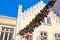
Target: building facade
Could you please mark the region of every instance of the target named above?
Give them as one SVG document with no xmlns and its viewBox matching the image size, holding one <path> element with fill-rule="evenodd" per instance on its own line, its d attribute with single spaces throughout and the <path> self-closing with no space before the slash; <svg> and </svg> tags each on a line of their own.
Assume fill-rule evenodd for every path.
<svg viewBox="0 0 60 40">
<path fill-rule="evenodd" d="M 57 14 L 55 14 L 55 12 L 50 9 L 50 11 L 48 17 L 45 17 L 43 22 L 41 22 L 41 26 L 40 26 L 37 28 L 35 28 L 33 33 L 31 34 L 27 33 L 31 36 L 25 37 L 23 37 L 19 35 L 16 35 L 16 39 L 17 40 L 60 40 L 60 16 L 57 16 Z M 40 2 L 39 2 L 34 5 L 32 5 L 34 6 L 29 8 L 23 12 L 22 11 L 22 6 L 20 5 L 19 4 L 18 13 L 17 25 L 16 34 L 20 31 L 18 30 L 20 30 L 26 27 L 26 25 L 27 25 L 31 22 L 34 17 L 35 19 L 35 16 L 39 13 L 42 8 L 43 10 L 43 8 L 46 4 L 42 1 Z M 25 36 L 26 36 L 26 35 L 25 34 Z M 27 38 L 28 39 L 26 39 L 26 38 Z"/>
<path fill-rule="evenodd" d="M 16 18 L 9 17 L 0 15 L 0 40 L 15 40 L 16 36 L 15 37 L 16 33 L 16 22 L 17 22 Z"/>
<path fill-rule="evenodd" d="M 37 14 L 41 12 L 39 11 L 44 8 L 43 7 L 46 5 L 42 0 L 41 2 L 39 2 L 34 5 L 23 12 L 22 11 L 22 7 L 23 6 L 19 5 L 18 10 L 18 15 L 17 19 L 15 18 L 4 16 L 0 16 L 0 40 L 60 40 L 60 16 L 57 16 L 57 14 L 55 14 L 55 12 L 50 9 L 50 11 L 48 17 L 45 17 L 43 22 L 41 22 L 41 25 L 39 27 L 35 28 L 33 33 L 29 34 L 31 33 L 26 33 L 28 34 L 24 35 L 26 37 L 23 37 L 19 35 L 17 35 L 20 30 L 26 27 L 26 25 L 28 25 L 32 20 L 33 19 L 34 19 Z"/>
</svg>

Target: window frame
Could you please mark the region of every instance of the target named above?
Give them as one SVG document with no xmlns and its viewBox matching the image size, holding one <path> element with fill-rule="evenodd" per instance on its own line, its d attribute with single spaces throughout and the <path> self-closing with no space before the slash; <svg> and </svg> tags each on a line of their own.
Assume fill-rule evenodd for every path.
<svg viewBox="0 0 60 40">
<path fill-rule="evenodd" d="M 58 37 L 59 34 L 60 36 L 60 33 L 54 33 L 54 38 L 55 39 L 53 40 L 60 39 L 60 37 Z M 56 38 L 55 35 L 57 35 L 57 36 Z"/>
<path fill-rule="evenodd" d="M 41 38 L 41 33 L 44 33 L 42 34 L 46 33 L 46 36 L 42 35 L 45 37 L 47 37 L 47 39 L 45 40 L 48 40 L 48 35 L 46 31 L 42 31 L 40 32 L 40 36 Z"/>
<path fill-rule="evenodd" d="M 47 23 L 47 17 L 44 17 L 44 19 L 42 23 L 43 25 L 47 25 L 51 26 L 51 18 L 49 16 L 50 20 L 50 23 Z"/>
<path fill-rule="evenodd" d="M 44 33 L 45 32 L 46 34 L 45 38 L 46 36 L 47 38 L 46 40 L 48 40 L 48 35 L 49 34 L 45 31 L 44 31 L 41 31 L 37 33 L 39 34 L 36 38 L 36 40 L 40 40 L 41 38 L 41 33 L 43 32 Z"/>
<path fill-rule="evenodd" d="M 47 24 L 51 24 L 51 18 L 49 17 L 47 17 Z M 49 19 L 50 19 L 50 20 L 49 21 Z"/>
<path fill-rule="evenodd" d="M 5 27 L 5 30 L 6 28 L 9 28 L 8 31 L 3 31 L 3 30 L 0 30 L 0 32 L 5 32 L 6 33 L 7 32 L 7 33 L 13 33 L 12 37 L 13 36 L 13 39 L 14 39 L 14 32 L 15 32 L 15 27 L 12 26 L 7 26 L 7 25 L 0 25 L 1 29 L 2 27 Z M 10 32 L 8 32 L 9 31 L 9 29 L 11 30 L 10 28 L 12 28 L 13 29 L 13 32 L 10 31 Z M 4 35 L 4 34 L 3 35 Z M 6 35 L 6 34 L 5 34 Z M 8 36 L 8 35 L 7 35 Z M 4 37 L 5 38 L 5 37 Z"/>
</svg>

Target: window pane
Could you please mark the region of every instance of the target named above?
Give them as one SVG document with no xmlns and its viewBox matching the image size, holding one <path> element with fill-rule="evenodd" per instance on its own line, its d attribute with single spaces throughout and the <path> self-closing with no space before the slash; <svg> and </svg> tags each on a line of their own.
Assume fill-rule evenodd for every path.
<svg viewBox="0 0 60 40">
<path fill-rule="evenodd" d="M 40 34 L 43 35 L 43 33 Z"/>
<path fill-rule="evenodd" d="M 57 35 L 54 36 L 57 37 Z"/>
<path fill-rule="evenodd" d="M 4 26 L 3 28 L 2 26 L 2 30 L 5 30 Z"/>
<path fill-rule="evenodd" d="M 44 36 L 46 36 L 46 32 L 45 31 Z"/>
<path fill-rule="evenodd" d="M 14 29 L 12 28 L 10 28 L 10 30 L 13 34 Z"/>
<path fill-rule="evenodd" d="M 4 39 L 3 38 L 3 36 L 4 32 L 1 32 L 0 40 Z"/>
<path fill-rule="evenodd" d="M 51 20 L 50 17 L 47 17 L 47 24 L 51 24 Z"/>
<path fill-rule="evenodd" d="M 43 22 L 44 24 L 45 22 L 45 16 Z"/>
<path fill-rule="evenodd" d="M 55 34 L 55 40 L 60 40 L 60 34 Z"/>
<path fill-rule="evenodd" d="M 10 33 L 9 38 L 9 40 L 13 40 L 13 35 L 14 34 Z"/>
<path fill-rule="evenodd" d="M 60 34 L 58 36 L 60 39 Z"/>
<path fill-rule="evenodd" d="M 4 40 L 7 40 L 8 33 L 6 31 Z"/>
<path fill-rule="evenodd" d="M 58 40 L 60 40 L 59 38 Z"/>
</svg>

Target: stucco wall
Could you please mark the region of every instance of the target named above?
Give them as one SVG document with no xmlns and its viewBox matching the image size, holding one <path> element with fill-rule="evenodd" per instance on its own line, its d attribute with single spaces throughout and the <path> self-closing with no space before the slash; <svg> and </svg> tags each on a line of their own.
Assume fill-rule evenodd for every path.
<svg viewBox="0 0 60 40">
<path fill-rule="evenodd" d="M 0 16 L 0 23 L 3 24 L 7 24 L 10 25 L 8 24 L 15 25 L 16 25 L 17 21 L 16 19 L 6 17 Z"/>
</svg>

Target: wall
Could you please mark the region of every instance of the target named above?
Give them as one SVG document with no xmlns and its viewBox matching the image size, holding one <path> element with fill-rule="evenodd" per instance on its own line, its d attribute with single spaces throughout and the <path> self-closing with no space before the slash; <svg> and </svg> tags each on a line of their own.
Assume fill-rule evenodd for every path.
<svg viewBox="0 0 60 40">
<path fill-rule="evenodd" d="M 57 21 L 57 17 L 58 19 L 59 17 L 58 18 L 56 14 L 55 15 L 53 11 L 52 10 L 48 16 L 51 18 L 51 25 L 45 24 L 43 24 L 34 30 L 33 35 L 33 40 L 37 40 L 37 38 L 40 34 L 41 31 L 47 32 L 48 37 L 47 35 L 48 39 L 49 40 L 56 40 L 53 38 L 55 38 L 54 34 L 56 33 L 60 34 L 60 25 L 58 21 L 60 21 L 59 19 Z"/>
<path fill-rule="evenodd" d="M 18 17 L 17 21 L 18 19 L 17 26 L 17 31 L 16 29 L 17 33 L 16 34 L 22 29 L 26 27 L 27 24 L 28 26 L 29 22 L 31 22 L 34 17 L 35 19 L 35 17 L 46 4 L 41 1 L 41 2 L 36 3 L 36 5 L 32 5 L 34 6 L 29 8 L 23 12 L 22 11 L 22 6 L 19 5 L 18 12 Z M 33 40 L 36 40 L 36 37 L 39 36 L 40 32 L 42 31 L 46 31 L 48 35 L 48 40 L 54 40 L 54 33 L 59 33 L 60 33 L 59 30 L 60 32 L 60 28 L 59 25 L 60 27 L 59 21 L 60 21 L 58 16 L 55 14 L 54 13 L 54 12 L 50 10 L 51 11 L 48 16 L 49 17 L 51 18 L 51 25 L 45 24 L 42 23 L 42 25 L 35 29 L 33 33 Z M 21 36 L 19 34 L 16 38 L 16 40 L 20 40 L 21 38 Z"/>
<path fill-rule="evenodd" d="M 8 17 L 4 16 L 0 16 L 0 23 L 3 24 L 14 25 L 16 25 L 16 21 L 18 20 Z"/>
</svg>

